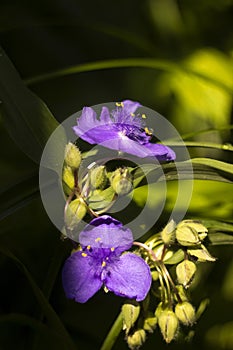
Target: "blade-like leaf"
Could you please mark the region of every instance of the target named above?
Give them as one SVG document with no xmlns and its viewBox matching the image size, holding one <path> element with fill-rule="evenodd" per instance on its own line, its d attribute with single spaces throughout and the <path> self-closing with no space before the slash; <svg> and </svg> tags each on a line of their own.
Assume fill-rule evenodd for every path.
<svg viewBox="0 0 233 350">
<path fill-rule="evenodd" d="M 216 232 L 214 233 L 208 233 L 208 237 L 212 245 L 226 245 L 233 244 L 233 235 L 228 234 L 220 232 Z"/>
<path fill-rule="evenodd" d="M 12 214 L 19 209 L 27 205 L 28 204 L 39 195 L 38 182 L 38 175 L 33 175 L 20 181 L 4 191 L 4 192 L 0 193 L 0 220 L 1 220 L 8 216 Z"/>
<path fill-rule="evenodd" d="M 75 347 L 69 335 L 63 325 L 61 321 L 56 313 L 45 297 L 41 290 L 35 282 L 33 278 L 28 270 L 24 264 L 11 252 L 5 247 L 0 246 L 0 253 L 12 260 L 19 268 L 23 273 L 28 281 L 31 287 L 36 299 L 48 321 L 48 322 L 52 329 L 56 332 L 61 336 L 64 343 L 64 348 L 66 344 L 69 349 L 75 350 Z"/>
<path fill-rule="evenodd" d="M 155 69 L 174 72 L 175 71 L 182 71 L 210 82 L 215 85 L 220 87 L 223 89 L 232 93 L 231 87 L 226 84 L 219 79 L 213 78 L 203 73 L 198 72 L 188 65 L 183 63 L 177 64 L 171 61 L 163 60 L 158 60 L 150 58 L 125 58 L 121 59 L 115 59 L 92 62 L 77 65 L 55 71 L 28 79 L 26 82 L 29 85 L 63 76 L 79 73 L 100 70 L 106 69 L 123 68 L 142 68 Z"/>
<path fill-rule="evenodd" d="M 10 135 L 23 152 L 28 155 L 31 159 L 37 163 L 40 162 L 42 152 L 47 141 L 52 133 L 59 125 L 55 118 L 44 103 L 25 86 L 18 73 L 4 51 L 0 47 L 0 74 L 1 78 L 0 83 L 0 95 L 1 103 L 0 114 Z M 55 139 L 53 143 L 51 151 L 53 163 L 52 168 L 56 168 L 59 156 L 64 154 L 64 146 L 66 138 L 63 129 L 59 127 L 59 132 L 56 132 Z"/>
<path fill-rule="evenodd" d="M 145 176 L 152 172 L 153 175 L 153 182 L 167 180 L 165 181 L 180 180 L 195 179 L 206 180 L 219 181 L 223 182 L 232 183 L 233 181 L 233 165 L 231 164 L 213 159 L 205 158 L 195 158 L 190 161 L 187 161 L 163 164 L 162 166 L 149 165 L 143 165 L 136 169 L 134 173 L 134 186 L 138 186 Z"/>
</svg>

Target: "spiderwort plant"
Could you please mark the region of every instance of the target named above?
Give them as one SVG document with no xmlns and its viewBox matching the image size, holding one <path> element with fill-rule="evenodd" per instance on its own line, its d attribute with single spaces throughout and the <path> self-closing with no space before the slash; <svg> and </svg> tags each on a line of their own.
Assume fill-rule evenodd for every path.
<svg viewBox="0 0 233 350">
<path fill-rule="evenodd" d="M 64 213 L 66 235 L 73 241 L 73 235 L 79 234 L 79 246 L 66 261 L 63 268 L 62 277 L 65 294 L 69 298 L 81 303 L 85 303 L 91 298 L 103 287 L 105 291 L 110 291 L 121 297 L 126 298 L 122 307 L 121 316 L 116 322 L 121 322 L 120 326 L 113 328 L 119 330 L 123 320 L 123 329 L 125 333 L 125 338 L 131 350 L 138 350 L 146 340 L 148 333 L 152 333 L 158 326 L 165 341 L 169 343 L 175 339 L 183 327 L 191 327 L 197 320 L 199 316 L 191 302 L 187 290 L 191 285 L 196 272 L 198 263 L 211 262 L 215 261 L 205 246 L 205 242 L 208 232 L 207 228 L 199 221 L 184 220 L 177 224 L 172 220 L 161 231 L 150 236 L 146 242 L 133 242 L 133 235 L 130 229 L 124 226 L 121 222 L 106 214 L 117 197 L 127 195 L 134 187 L 134 172 L 125 165 L 109 170 L 107 165 L 97 165 L 89 169 L 82 179 L 78 178 L 78 169 L 83 157 L 75 145 L 68 143 L 65 152 L 65 160 L 63 170 L 63 183 L 66 202 Z M 145 116 L 135 112 L 141 105 L 137 102 L 126 100 L 116 104 L 116 109 L 110 112 L 106 106 L 102 108 L 99 119 L 92 108 L 85 107 L 73 130 L 81 138 L 91 144 L 100 144 L 108 148 L 146 158 L 154 157 L 160 161 L 170 161 L 175 159 L 175 154 L 169 147 L 151 142 L 151 136 L 145 124 Z M 79 233 L 80 219 L 88 218 L 90 223 Z M 134 251 L 128 252 L 134 244 Z M 112 336 L 111 330 L 107 339 Z"/>
<path fill-rule="evenodd" d="M 67 260 L 63 269 L 63 285 L 67 297 L 81 303 L 85 303 L 89 299 L 104 285 L 108 290 L 113 292 L 119 296 L 131 298 L 140 301 L 145 298 L 150 288 L 152 279 L 149 267 L 141 257 L 133 253 L 123 253 L 127 250 L 130 249 L 133 243 L 133 236 L 131 230 L 123 226 L 122 223 L 108 215 L 105 215 L 94 219 L 88 224 L 80 234 L 79 238 L 81 249 L 73 253 Z"/>
<path fill-rule="evenodd" d="M 141 107 L 140 103 L 129 100 L 125 100 L 122 102 L 116 104 L 116 109 L 110 112 L 108 108 L 104 106 L 98 119 L 95 111 L 90 107 L 84 107 L 81 116 L 77 120 L 77 125 L 73 127 L 75 134 L 84 140 L 91 144 L 100 144 L 108 148 L 131 154 L 142 158 L 149 157 L 156 157 L 157 160 L 162 161 L 170 161 L 175 159 L 175 153 L 168 147 L 161 144 L 156 144 L 151 142 L 151 134 L 144 120 L 145 115 L 135 114 L 138 107 Z"/>
</svg>

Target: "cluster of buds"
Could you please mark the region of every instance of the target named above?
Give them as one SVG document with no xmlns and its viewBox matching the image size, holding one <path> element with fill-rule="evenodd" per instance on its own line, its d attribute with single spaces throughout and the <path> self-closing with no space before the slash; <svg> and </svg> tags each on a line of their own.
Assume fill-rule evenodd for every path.
<svg viewBox="0 0 233 350">
<path fill-rule="evenodd" d="M 161 231 L 161 238 L 165 247 L 172 249 L 176 246 L 180 248 L 185 254 L 191 257 L 200 262 L 215 261 L 215 258 L 211 256 L 206 247 L 204 246 L 203 241 L 207 236 L 208 230 L 201 222 L 192 220 L 184 220 L 177 224 L 177 226 L 173 220 Z"/>
<path fill-rule="evenodd" d="M 149 294 L 143 302 L 139 303 L 135 301 L 130 300 L 125 302 L 125 303 L 122 307 L 123 329 L 125 332 L 125 337 L 128 345 L 130 349 L 134 350 L 140 348 L 146 340 L 147 333 L 153 333 L 157 325 L 157 318 L 153 313 L 148 311 L 149 301 Z"/>
<path fill-rule="evenodd" d="M 157 325 L 166 343 L 169 343 L 180 335 L 181 327 L 191 327 L 197 320 L 195 308 L 190 301 L 188 290 L 194 278 L 197 268 L 198 262 L 211 262 L 215 261 L 204 245 L 203 242 L 207 236 L 207 228 L 200 222 L 189 220 L 184 220 L 177 224 L 172 219 L 161 232 L 156 234 L 151 237 L 144 243 L 135 242 L 136 245 L 140 247 L 140 253 L 150 266 L 153 282 L 150 294 L 158 298 L 156 309 L 147 302 L 141 305 L 129 304 L 123 306 L 122 310 L 124 326 L 127 341 L 130 349 L 137 349 L 146 341 L 146 333 L 153 332 Z M 175 266 L 174 267 L 169 273 L 168 266 Z"/>
<path fill-rule="evenodd" d="M 169 343 L 179 335 L 182 327 L 191 327 L 197 320 L 195 309 L 191 302 L 187 292 L 195 276 L 198 262 L 211 262 L 215 261 L 204 244 L 208 233 L 207 229 L 201 222 L 192 220 L 184 220 L 176 224 L 172 219 L 161 232 L 155 234 L 144 243 L 134 242 L 139 248 L 138 254 L 144 259 L 150 268 L 153 282 L 150 292 L 142 302 L 128 301 L 122 306 L 123 328 L 129 348 L 133 350 L 139 349 L 146 340 L 148 333 L 152 333 L 158 327 L 166 343 Z M 125 196 L 133 190 L 133 182 L 132 171 L 126 167 L 121 167 L 109 172 L 105 165 L 94 164 L 91 168 L 84 171 L 81 179 L 78 178 L 82 156 L 79 150 L 74 144 L 70 143 L 66 146 L 63 170 L 63 188 L 66 195 L 65 218 L 66 230 L 72 233 L 79 223 L 86 215 L 97 216 L 107 211 L 114 203 L 118 196 Z M 169 266 L 175 267 L 169 272 Z"/>
<path fill-rule="evenodd" d="M 88 214 L 92 217 L 96 217 L 101 214 L 106 212 L 114 203 L 118 196 L 127 195 L 132 189 L 133 179 L 130 170 L 126 167 L 120 167 L 113 171 L 108 171 L 105 165 L 94 164 L 85 174 L 85 171 L 79 174 L 79 170 L 82 159 L 81 151 L 70 141 L 65 148 L 63 172 L 62 177 L 63 189 L 67 199 L 65 209 L 65 227 L 71 236 L 78 229 L 78 225 L 83 218 Z M 81 174 L 82 178 L 78 178 Z"/>
</svg>

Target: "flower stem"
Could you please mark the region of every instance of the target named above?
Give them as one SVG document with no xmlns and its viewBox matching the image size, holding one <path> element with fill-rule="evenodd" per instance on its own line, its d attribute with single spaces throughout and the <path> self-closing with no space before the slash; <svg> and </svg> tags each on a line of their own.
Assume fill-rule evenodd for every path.
<svg viewBox="0 0 233 350">
<path fill-rule="evenodd" d="M 111 350 L 119 335 L 122 329 L 122 314 L 120 311 L 120 313 L 116 319 L 110 330 L 105 339 L 102 345 L 100 350 Z"/>
</svg>

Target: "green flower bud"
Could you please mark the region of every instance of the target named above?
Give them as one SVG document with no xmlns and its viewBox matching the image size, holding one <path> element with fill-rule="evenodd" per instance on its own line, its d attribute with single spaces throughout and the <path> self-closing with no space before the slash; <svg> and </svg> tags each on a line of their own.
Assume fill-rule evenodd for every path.
<svg viewBox="0 0 233 350">
<path fill-rule="evenodd" d="M 119 168 L 121 169 L 117 169 L 113 174 L 110 179 L 113 190 L 119 195 L 125 195 L 129 193 L 132 189 L 132 177 L 128 169 L 127 169 Z"/>
<path fill-rule="evenodd" d="M 192 280 L 196 271 L 196 266 L 193 262 L 188 260 L 184 260 L 176 266 L 176 272 L 178 283 L 182 284 L 183 286 L 188 287 Z"/>
<path fill-rule="evenodd" d="M 73 189 L 75 184 L 74 179 L 73 171 L 72 171 L 71 167 L 67 166 L 64 166 L 63 171 L 62 177 L 63 185 L 64 192 L 68 195 L 72 192 L 72 188 Z"/>
<path fill-rule="evenodd" d="M 66 164 L 72 168 L 73 169 L 78 169 L 79 165 L 80 167 L 81 159 L 81 153 L 79 150 L 73 143 L 70 142 L 66 145 L 65 150 L 65 160 Z"/>
<path fill-rule="evenodd" d="M 183 301 L 187 301 L 188 299 L 186 291 L 184 286 L 182 285 L 176 285 L 176 289 L 179 295 L 179 298 Z M 178 302 L 180 301 L 178 300 L 177 300 Z"/>
<path fill-rule="evenodd" d="M 128 336 L 126 339 L 129 347 L 131 350 L 135 350 L 142 346 L 146 339 L 146 333 L 144 329 L 137 329 L 133 334 L 129 335 Z"/>
<path fill-rule="evenodd" d="M 173 243 L 174 243 L 175 239 L 175 232 L 176 224 L 172 219 L 165 227 L 162 231 L 161 233 L 161 237 L 164 243 L 164 244 L 169 245 Z"/>
<path fill-rule="evenodd" d="M 209 252 L 205 247 L 204 245 L 201 245 L 201 247 L 197 249 L 188 249 L 187 252 L 189 254 L 192 256 L 196 257 L 199 260 L 197 261 L 204 262 L 208 261 L 212 262 L 216 260 Z"/>
<path fill-rule="evenodd" d="M 156 317 L 159 318 L 162 312 L 167 308 L 167 304 L 166 304 L 162 302 L 160 302 L 157 307 L 154 314 L 155 314 Z"/>
<path fill-rule="evenodd" d="M 151 272 L 152 280 L 154 281 L 158 280 L 159 276 L 159 275 L 158 271 L 155 270 Z"/>
<path fill-rule="evenodd" d="M 126 335 L 134 325 L 138 318 L 140 313 L 140 304 L 135 301 L 130 301 L 126 303 L 122 306 L 123 328 L 123 330 L 126 330 Z"/>
<path fill-rule="evenodd" d="M 202 222 L 190 220 L 184 220 L 183 223 L 187 224 L 191 229 L 198 233 L 199 238 L 201 241 L 207 236 L 208 230 L 203 224 L 200 223 Z"/>
<path fill-rule="evenodd" d="M 90 175 L 90 181 L 92 186 L 97 189 L 103 189 L 106 184 L 107 180 L 106 171 L 105 166 L 99 166 L 92 169 L 91 168 Z"/>
<path fill-rule="evenodd" d="M 153 333 L 154 329 L 155 330 L 157 323 L 157 317 L 153 316 L 153 314 L 151 315 L 149 315 L 145 318 L 143 328 L 144 330 L 150 333 Z"/>
<path fill-rule="evenodd" d="M 167 309 L 163 311 L 158 318 L 158 324 L 159 326 L 164 339 L 167 343 L 170 343 L 175 337 L 177 333 L 179 325 L 179 321 L 176 315 L 172 310 L 168 309 Z"/>
<path fill-rule="evenodd" d="M 191 303 L 190 303 L 187 301 L 183 301 L 182 303 L 178 303 L 175 308 L 175 313 L 179 320 L 181 322 L 185 325 L 192 325 L 195 321 L 195 310 Z"/>
<path fill-rule="evenodd" d="M 84 202 L 81 198 L 76 198 L 78 199 L 73 200 L 69 205 L 66 212 L 66 218 L 65 216 L 66 225 L 70 230 L 74 229 L 74 228 L 79 222 L 79 221 L 83 219 L 87 212 L 86 204 Z"/>
<path fill-rule="evenodd" d="M 183 246 L 192 246 L 199 245 L 200 243 L 200 239 L 197 231 L 195 231 L 195 230 L 185 223 L 185 221 L 181 221 L 177 226 L 176 231 L 176 238 L 179 244 L 180 244 Z"/>
</svg>

